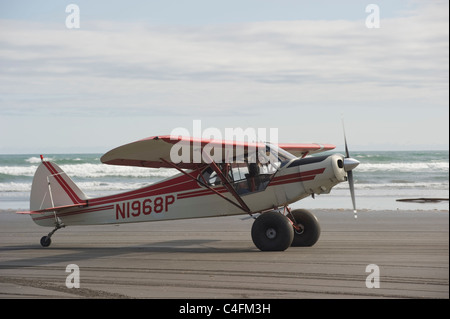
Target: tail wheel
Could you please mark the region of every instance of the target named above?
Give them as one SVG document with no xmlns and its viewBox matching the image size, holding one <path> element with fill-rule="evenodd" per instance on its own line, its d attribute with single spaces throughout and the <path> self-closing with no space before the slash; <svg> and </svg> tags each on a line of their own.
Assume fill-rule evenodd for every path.
<svg viewBox="0 0 450 319">
<path fill-rule="evenodd" d="M 294 238 L 292 242 L 292 246 L 297 247 L 313 246 L 318 240 L 320 236 L 321 231 L 319 222 L 315 215 L 308 211 L 303 209 L 299 209 L 295 210 L 292 210 L 290 214 L 286 215 L 290 218 L 294 225 Z"/>
<path fill-rule="evenodd" d="M 51 242 L 51 238 L 48 236 L 43 236 L 40 241 L 40 243 L 42 247 L 46 247 L 50 246 Z"/>
<path fill-rule="evenodd" d="M 268 212 L 262 214 L 254 221 L 251 232 L 252 239 L 256 247 L 262 251 L 284 251 L 290 246 L 294 237 L 294 230 L 290 222 L 283 214 L 276 212 Z"/>
</svg>

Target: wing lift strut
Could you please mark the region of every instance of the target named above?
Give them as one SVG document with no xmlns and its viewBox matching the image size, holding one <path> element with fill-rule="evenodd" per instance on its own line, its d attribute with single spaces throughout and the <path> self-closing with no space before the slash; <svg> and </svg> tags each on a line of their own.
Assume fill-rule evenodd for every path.
<svg viewBox="0 0 450 319">
<path fill-rule="evenodd" d="M 175 164 L 164 159 L 160 158 L 161 161 L 167 164 L 176 169 L 185 175 L 199 183 L 214 193 L 248 214 L 253 217 L 252 212 L 233 187 L 220 169 L 214 161 L 209 157 L 209 166 L 217 175 L 221 180 L 224 186 L 227 190 L 237 201 L 237 203 L 234 201 L 226 197 L 213 188 L 209 185 L 184 171 Z"/>
</svg>

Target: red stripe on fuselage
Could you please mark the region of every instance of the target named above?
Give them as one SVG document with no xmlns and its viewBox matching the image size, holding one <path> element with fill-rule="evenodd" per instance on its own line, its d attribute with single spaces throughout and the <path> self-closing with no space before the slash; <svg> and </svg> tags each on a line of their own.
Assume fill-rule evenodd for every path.
<svg viewBox="0 0 450 319">
<path fill-rule="evenodd" d="M 123 201 L 145 197 L 174 193 L 195 189 L 200 187 L 195 181 L 191 179 L 186 176 L 182 175 L 162 182 L 139 189 L 128 192 L 92 199 L 88 202 L 90 206 L 113 203 Z M 190 174 L 197 174 L 194 172 Z"/>
<path fill-rule="evenodd" d="M 195 197 L 203 196 L 207 195 L 211 195 L 215 194 L 214 192 L 208 189 L 204 189 L 200 190 L 197 191 L 181 193 L 177 194 L 177 199 L 181 199 Z M 222 186 L 223 187 L 218 187 L 213 190 L 217 191 L 219 193 L 224 193 L 228 192 L 226 188 Z"/>
<path fill-rule="evenodd" d="M 273 184 L 273 182 L 280 183 L 278 182 L 294 179 L 298 179 L 303 180 L 312 176 L 314 179 L 316 175 L 321 174 L 325 171 L 325 167 L 321 169 L 317 169 L 309 171 L 295 173 L 282 176 L 275 176 L 272 181 Z"/>
<path fill-rule="evenodd" d="M 195 181 L 183 175 L 146 187 L 128 192 L 89 200 L 89 206 L 94 206 L 136 199 L 160 195 L 178 193 L 177 198 L 181 199 L 215 194 L 210 190 L 204 189 Z M 274 178 L 268 186 L 272 186 L 301 181 L 313 180 L 317 174 L 323 173 L 325 169 L 317 169 L 314 170 L 280 176 Z M 221 193 L 227 192 L 225 188 L 222 186 L 217 189 Z M 189 173 L 193 176 L 199 174 L 199 170 Z"/>
<path fill-rule="evenodd" d="M 296 173 L 286 175 L 277 177 L 274 178 L 269 185 L 270 186 L 275 186 L 292 183 L 299 182 L 314 180 L 315 178 L 318 174 L 322 174 L 325 170 L 325 168 L 321 168 L 323 169 L 319 169 L 308 171 Z"/>
<path fill-rule="evenodd" d="M 195 181 L 184 175 L 182 175 L 162 182 L 129 192 L 91 199 L 89 201 L 89 208 L 84 208 L 73 211 L 62 213 L 58 213 L 58 216 L 69 216 L 79 214 L 95 212 L 114 208 L 114 203 L 160 195 L 176 195 L 178 199 L 184 199 L 212 195 L 215 193 L 208 189 L 204 189 Z M 319 174 L 324 172 L 326 168 L 279 176 L 275 176 L 268 186 L 276 186 L 293 183 L 301 181 L 306 181 L 313 180 Z M 71 189 L 60 176 L 58 181 L 64 189 Z M 222 186 L 215 188 L 219 193 L 225 193 L 228 191 Z M 41 216 L 33 219 L 37 220 L 49 218 L 54 218 L 54 214 L 47 216 Z M 199 170 L 189 173 L 194 176 L 199 174 Z M 105 205 L 107 206 L 93 207 L 100 205 Z M 54 169 L 54 174 L 58 174 Z"/>
</svg>

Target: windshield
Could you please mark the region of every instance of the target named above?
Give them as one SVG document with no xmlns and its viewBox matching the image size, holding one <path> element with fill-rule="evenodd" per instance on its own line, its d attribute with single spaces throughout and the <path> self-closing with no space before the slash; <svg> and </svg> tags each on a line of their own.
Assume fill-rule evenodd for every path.
<svg viewBox="0 0 450 319">
<path fill-rule="evenodd" d="M 270 162 L 277 163 L 279 167 L 283 167 L 284 166 L 293 159 L 297 158 L 296 157 L 290 153 L 274 145 L 267 143 L 266 146 L 266 155 L 270 160 Z"/>
</svg>

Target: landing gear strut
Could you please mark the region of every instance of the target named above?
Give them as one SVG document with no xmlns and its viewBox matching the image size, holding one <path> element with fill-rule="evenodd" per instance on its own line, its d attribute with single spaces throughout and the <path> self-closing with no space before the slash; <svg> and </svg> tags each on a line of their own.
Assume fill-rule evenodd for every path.
<svg viewBox="0 0 450 319">
<path fill-rule="evenodd" d="M 40 243 L 42 247 L 46 247 L 50 246 L 51 242 L 51 238 L 52 236 L 58 229 L 66 227 L 65 226 L 63 222 L 62 222 L 60 218 L 56 217 L 55 222 L 55 227 L 47 236 L 43 236 L 40 241 Z"/>
</svg>

